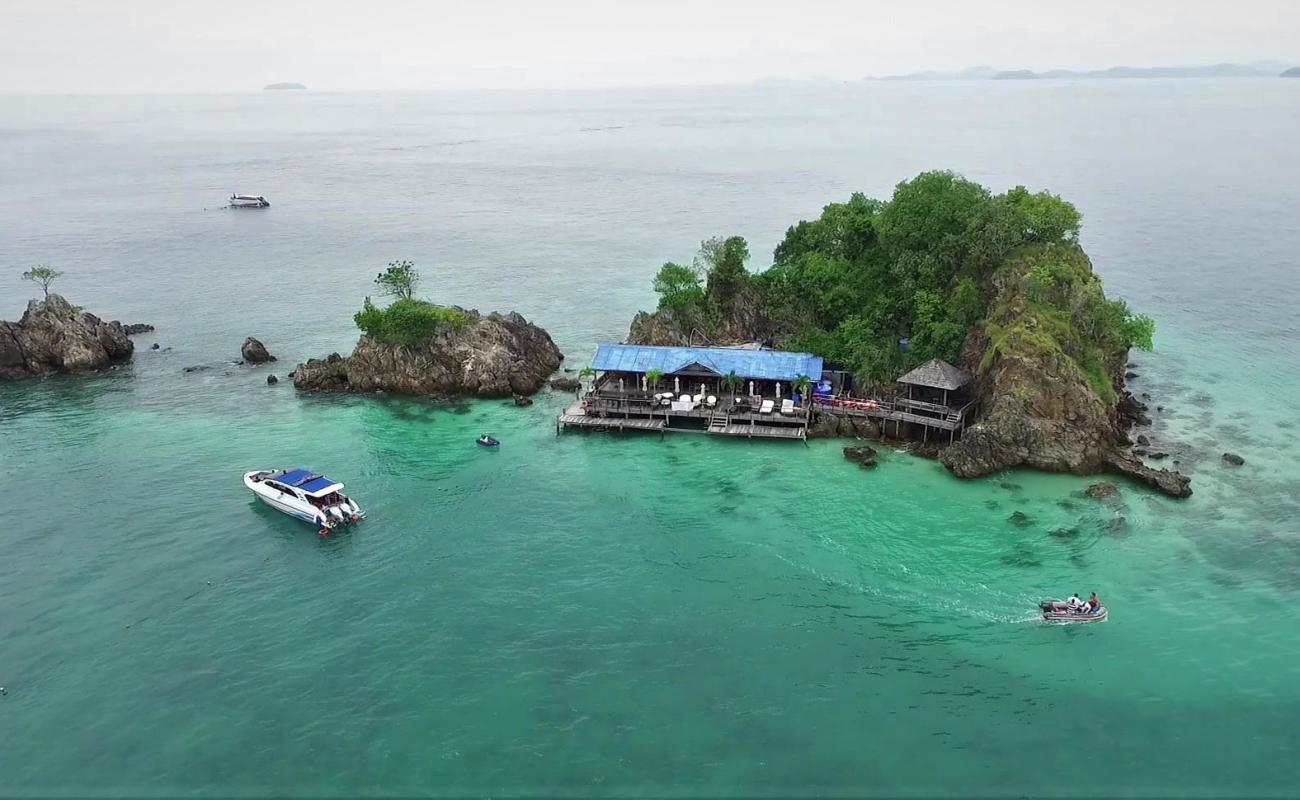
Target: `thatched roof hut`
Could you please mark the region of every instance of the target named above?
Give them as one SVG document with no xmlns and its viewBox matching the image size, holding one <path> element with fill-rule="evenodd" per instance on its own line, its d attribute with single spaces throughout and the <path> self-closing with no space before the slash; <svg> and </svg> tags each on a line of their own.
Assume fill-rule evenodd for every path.
<svg viewBox="0 0 1300 800">
<path fill-rule="evenodd" d="M 898 383 L 950 391 L 955 391 L 965 386 L 972 380 L 972 376 L 963 370 L 939 359 L 933 359 L 910 371 L 897 379 Z"/>
</svg>

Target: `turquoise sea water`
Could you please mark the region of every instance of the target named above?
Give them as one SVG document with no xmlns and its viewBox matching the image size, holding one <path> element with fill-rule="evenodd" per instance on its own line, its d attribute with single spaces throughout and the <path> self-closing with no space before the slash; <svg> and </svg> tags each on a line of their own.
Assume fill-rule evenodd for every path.
<svg viewBox="0 0 1300 800">
<path fill-rule="evenodd" d="M 64 294 L 106 317 L 155 323 L 131 366 L 93 379 L 53 379 L 0 390 L 0 751 L 0 794 L 186 794 L 1293 795 L 1299 792 L 1300 490 L 1293 399 L 1300 395 L 1296 275 L 1300 85 L 1238 80 L 1087 84 L 983 84 L 545 93 L 5 99 L 0 120 L 0 317 L 16 319 L 31 291 L 15 273 L 38 261 L 65 269 Z M 1016 471 L 979 481 L 956 481 L 934 463 L 891 452 L 869 473 L 840 458 L 841 441 L 797 444 L 553 433 L 565 395 L 546 393 L 528 410 L 493 401 L 446 405 L 387 397 L 309 397 L 263 381 L 304 358 L 352 346 L 351 313 L 385 261 L 415 259 L 435 299 L 520 312 L 551 330 L 574 368 L 651 300 L 649 276 L 711 234 L 746 234 L 760 266 L 786 226 L 857 189 L 882 197 L 898 179 L 946 166 L 1000 189 L 1019 183 L 1060 191 L 1085 213 L 1084 241 L 1108 287 L 1160 321 L 1156 353 L 1138 355 L 1136 387 L 1164 406 L 1150 435 L 1193 476 L 1195 497 L 1177 503 L 1125 484 L 1114 505 L 1077 497 L 1089 479 Z M 256 504 L 239 482 L 244 469 L 302 463 L 344 479 L 371 515 L 359 528 L 319 541 L 311 528 Z M 1094 589 L 1113 611 L 1104 625 L 1047 628 L 1034 620 L 1039 597 Z M 282 358 L 268 369 L 229 365 L 250 333 Z M 263 213 L 216 210 L 231 191 L 265 193 L 275 205 Z M 472 444 L 487 429 L 505 442 L 499 453 Z M 1244 454 L 1245 468 L 1222 466 L 1222 450 Z"/>
</svg>

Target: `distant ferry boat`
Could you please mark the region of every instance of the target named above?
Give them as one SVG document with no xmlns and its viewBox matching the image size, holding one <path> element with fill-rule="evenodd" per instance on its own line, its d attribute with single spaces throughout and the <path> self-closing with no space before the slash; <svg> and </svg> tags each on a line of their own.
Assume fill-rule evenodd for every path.
<svg viewBox="0 0 1300 800">
<path fill-rule="evenodd" d="M 262 196 L 240 195 L 232 194 L 229 201 L 230 207 L 239 208 L 258 208 L 269 207 L 270 203 Z"/>
</svg>

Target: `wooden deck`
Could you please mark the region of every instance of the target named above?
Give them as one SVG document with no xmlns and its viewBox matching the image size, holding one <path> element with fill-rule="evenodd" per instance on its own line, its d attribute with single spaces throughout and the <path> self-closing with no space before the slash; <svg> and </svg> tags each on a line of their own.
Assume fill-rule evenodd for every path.
<svg viewBox="0 0 1300 800">
<path fill-rule="evenodd" d="M 892 400 L 879 400 L 874 406 L 858 407 L 818 403 L 820 410 L 833 414 L 854 417 L 865 417 L 882 422 L 913 423 L 948 431 L 958 431 L 963 429 L 965 424 L 965 415 L 972 404 L 968 404 L 964 407 L 956 408 L 900 398 Z M 935 415 L 913 413 L 915 410 L 933 411 Z"/>
<path fill-rule="evenodd" d="M 806 440 L 807 429 L 804 418 L 779 417 L 799 424 L 781 425 L 763 424 L 747 421 L 739 421 L 722 412 L 698 410 L 687 414 L 659 411 L 653 417 L 645 416 L 644 412 L 638 416 L 622 416 L 608 412 L 604 415 L 588 414 L 581 404 L 573 404 L 557 418 L 557 433 L 572 427 L 611 431 L 633 430 L 655 432 L 691 433 L 735 437 L 793 440 Z M 707 421 L 706 428 L 674 428 L 668 422 L 673 418 L 701 418 Z"/>
</svg>

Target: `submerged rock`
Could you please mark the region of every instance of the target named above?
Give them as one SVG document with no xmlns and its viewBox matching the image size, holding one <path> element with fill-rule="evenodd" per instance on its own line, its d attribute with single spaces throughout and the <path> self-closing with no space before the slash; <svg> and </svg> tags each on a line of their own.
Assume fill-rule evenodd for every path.
<svg viewBox="0 0 1300 800">
<path fill-rule="evenodd" d="M 266 381 L 267 385 L 274 385 L 279 382 L 277 377 L 273 374 L 267 376 Z"/>
<path fill-rule="evenodd" d="M 563 356 L 547 332 L 516 313 L 483 315 L 468 310 L 469 322 L 460 328 L 442 330 L 421 345 L 409 346 L 381 343 L 368 335 L 362 336 L 352 354 L 346 357 L 335 353 L 324 359 L 312 359 L 296 367 L 292 375 L 296 389 L 311 391 L 339 391 L 368 393 L 380 390 L 412 395 L 502 397 L 533 394 L 545 385 L 547 378 L 559 367 Z"/>
<path fill-rule="evenodd" d="M 843 448 L 843 455 L 845 459 L 856 462 L 860 467 L 871 469 L 877 466 L 877 453 L 873 448 L 867 445 L 856 445 Z"/>
<path fill-rule="evenodd" d="M 161 346 L 157 343 L 153 343 L 150 349 L 153 350 L 159 350 Z"/>
<path fill-rule="evenodd" d="M 513 402 L 516 407 L 525 407 L 533 405 L 533 401 L 530 397 L 521 394 L 513 395 Z"/>
<path fill-rule="evenodd" d="M 277 360 L 273 355 L 272 356 L 261 341 L 253 337 L 247 337 L 244 341 L 241 347 L 241 356 L 244 362 L 253 364 L 273 362 Z"/>
<path fill-rule="evenodd" d="M 64 372 L 90 372 L 130 360 L 134 347 L 120 322 L 105 322 L 95 315 L 75 307 L 58 294 L 52 294 L 42 301 L 31 301 L 19 322 L 0 321 L 0 380 L 22 379 Z"/>
<path fill-rule="evenodd" d="M 1117 494 L 1118 490 L 1114 484 L 1105 482 L 1091 484 L 1084 492 L 1089 497 L 1099 499 L 1112 497 Z"/>
<path fill-rule="evenodd" d="M 1020 511 L 1014 511 L 1008 518 L 1008 522 L 1017 527 L 1025 528 L 1030 526 L 1035 522 L 1031 517 Z"/>
<path fill-rule="evenodd" d="M 1244 465 L 1245 461 L 1243 457 L 1234 453 L 1226 452 L 1222 456 L 1222 460 L 1230 465 L 1239 466 Z"/>
</svg>

